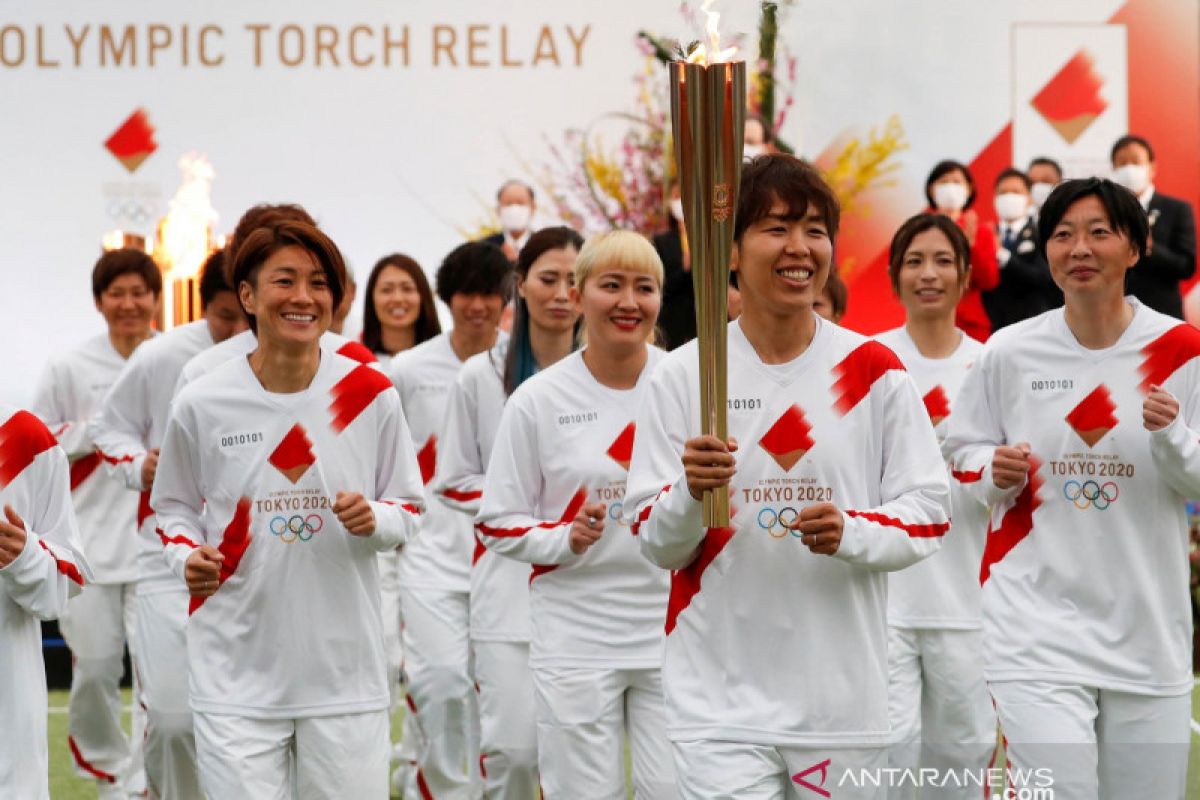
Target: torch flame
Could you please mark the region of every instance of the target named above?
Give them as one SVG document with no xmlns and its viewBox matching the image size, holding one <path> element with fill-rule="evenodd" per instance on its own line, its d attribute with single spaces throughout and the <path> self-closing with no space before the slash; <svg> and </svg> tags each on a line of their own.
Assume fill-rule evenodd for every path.
<svg viewBox="0 0 1200 800">
<path fill-rule="evenodd" d="M 211 203 L 211 185 L 215 175 L 213 168 L 204 155 L 192 152 L 184 155 L 179 161 L 183 182 L 170 202 L 168 214 L 159 222 L 154 256 L 159 264 L 174 279 L 190 278 L 197 275 L 212 248 L 212 228 L 217 218 L 217 214 Z"/>
<path fill-rule="evenodd" d="M 701 8 L 706 17 L 705 32 L 708 42 L 707 46 L 701 43 L 689 56 L 686 63 L 706 65 L 731 61 L 737 55 L 737 46 L 732 46 L 721 50 L 721 37 L 719 29 L 720 13 L 710 9 L 715 0 L 705 0 Z"/>
</svg>

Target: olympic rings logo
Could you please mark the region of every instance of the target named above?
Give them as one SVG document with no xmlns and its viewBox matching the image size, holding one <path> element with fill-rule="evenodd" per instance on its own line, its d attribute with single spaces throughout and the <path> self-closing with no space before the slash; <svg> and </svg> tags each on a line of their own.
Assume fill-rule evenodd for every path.
<svg viewBox="0 0 1200 800">
<path fill-rule="evenodd" d="M 777 510 L 770 507 L 761 508 L 757 516 L 757 525 L 764 530 L 774 539 L 781 539 L 790 534 L 794 537 L 799 539 L 802 535 L 801 531 L 791 528 L 799 520 L 799 512 L 796 508 L 788 506 Z"/>
<path fill-rule="evenodd" d="M 155 210 L 146 204 L 133 199 L 120 199 L 114 198 L 108 202 L 106 210 L 109 217 L 115 220 L 126 220 L 139 224 L 148 222 L 154 218 Z"/>
<path fill-rule="evenodd" d="M 610 521 L 616 522 L 620 522 L 623 507 L 621 503 L 609 503 L 608 508 L 607 515 Z"/>
<path fill-rule="evenodd" d="M 323 528 L 323 518 L 315 513 L 307 516 L 294 515 L 289 518 L 277 516 L 272 519 L 269 525 L 271 533 L 277 536 L 285 543 L 293 543 L 298 539 L 302 541 L 308 541 Z"/>
<path fill-rule="evenodd" d="M 1072 479 L 1066 483 L 1063 489 L 1064 497 L 1075 505 L 1079 510 L 1085 510 L 1090 507 L 1094 507 L 1098 510 L 1104 511 L 1119 498 L 1119 487 L 1113 482 L 1106 482 L 1102 485 L 1092 480 L 1081 483 Z"/>
</svg>

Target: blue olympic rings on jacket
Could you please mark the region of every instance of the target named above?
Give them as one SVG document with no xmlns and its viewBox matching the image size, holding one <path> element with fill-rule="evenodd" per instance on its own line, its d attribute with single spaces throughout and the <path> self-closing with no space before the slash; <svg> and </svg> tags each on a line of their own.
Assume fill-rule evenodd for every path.
<svg viewBox="0 0 1200 800">
<path fill-rule="evenodd" d="M 286 543 L 291 543 L 297 540 L 306 541 L 310 540 L 312 536 L 323 528 L 323 518 L 315 513 L 307 516 L 294 515 L 289 518 L 277 516 L 272 519 L 269 525 L 271 532 Z"/>
<path fill-rule="evenodd" d="M 789 533 L 796 538 L 801 538 L 802 533 L 792 528 L 799 518 L 799 510 L 793 507 L 789 506 L 778 509 L 767 507 L 760 509 L 757 515 L 757 525 L 764 530 L 773 538 L 782 539 Z"/>
<path fill-rule="evenodd" d="M 1110 481 L 1101 485 L 1091 479 L 1081 483 L 1072 479 L 1066 483 L 1063 488 L 1064 497 L 1073 503 L 1078 509 L 1083 510 L 1093 506 L 1098 510 L 1105 510 L 1119 498 L 1119 487 L 1114 483 Z"/>
</svg>

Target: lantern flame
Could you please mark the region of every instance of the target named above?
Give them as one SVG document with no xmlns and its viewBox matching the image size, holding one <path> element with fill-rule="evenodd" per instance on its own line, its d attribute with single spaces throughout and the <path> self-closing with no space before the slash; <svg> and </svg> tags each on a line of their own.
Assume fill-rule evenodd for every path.
<svg viewBox="0 0 1200 800">
<path fill-rule="evenodd" d="M 174 279 L 196 277 L 212 248 L 212 230 L 218 216 L 211 203 L 211 188 L 215 173 L 207 158 L 201 154 L 190 151 L 180 159 L 179 166 L 183 176 L 183 182 L 169 203 L 169 212 L 159 223 L 154 256 L 162 268 Z"/>
<path fill-rule="evenodd" d="M 719 28 L 720 20 L 720 13 L 710 9 L 715 0 L 705 0 L 701 8 L 706 17 L 705 32 L 707 39 L 707 45 L 700 43 L 688 57 L 687 63 L 706 65 L 731 61 L 737 55 L 737 46 L 721 49 L 721 37 Z"/>
</svg>

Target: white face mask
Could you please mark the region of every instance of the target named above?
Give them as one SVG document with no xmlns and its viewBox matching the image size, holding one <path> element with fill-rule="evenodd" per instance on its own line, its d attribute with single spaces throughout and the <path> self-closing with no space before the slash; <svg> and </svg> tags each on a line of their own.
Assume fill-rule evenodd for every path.
<svg viewBox="0 0 1200 800">
<path fill-rule="evenodd" d="M 507 232 L 524 231 L 528 229 L 532 214 L 532 210 L 529 206 L 522 204 L 503 205 L 499 211 L 499 215 L 502 228 Z"/>
<path fill-rule="evenodd" d="M 940 211 L 960 212 L 965 207 L 970 192 L 966 185 L 959 183 L 943 183 L 933 186 L 933 196 L 936 208 Z"/>
<path fill-rule="evenodd" d="M 1149 166 L 1137 164 L 1127 164 L 1113 170 L 1113 180 L 1120 185 L 1128 189 L 1136 195 L 1140 195 L 1150 184 Z"/>
<path fill-rule="evenodd" d="M 765 150 L 763 145 L 755 144 L 744 144 L 744 160 L 749 160 L 764 154 Z"/>
<path fill-rule="evenodd" d="M 1031 188 L 1031 194 L 1034 207 L 1040 209 L 1055 187 L 1054 184 L 1043 182 L 1034 182 Z"/>
<path fill-rule="evenodd" d="M 684 216 L 682 200 L 681 198 L 675 198 L 670 201 L 670 212 L 674 219 L 682 223 L 684 220 Z"/>
<path fill-rule="evenodd" d="M 1029 198 L 1025 195 L 1015 192 L 1007 192 L 994 196 L 994 203 L 995 210 L 999 218 L 1005 222 L 1014 222 L 1025 217 L 1028 211 L 1029 203 Z"/>
</svg>

